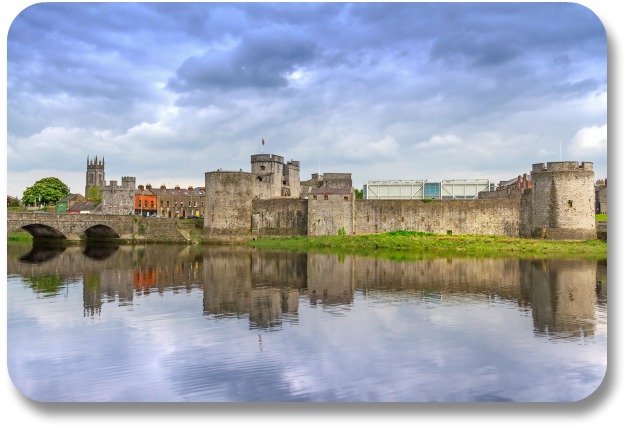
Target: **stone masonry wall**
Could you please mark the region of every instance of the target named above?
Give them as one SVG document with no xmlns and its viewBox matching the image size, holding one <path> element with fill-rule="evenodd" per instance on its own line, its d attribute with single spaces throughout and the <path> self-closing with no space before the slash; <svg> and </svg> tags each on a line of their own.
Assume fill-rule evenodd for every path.
<svg viewBox="0 0 628 428">
<path fill-rule="evenodd" d="M 318 194 L 314 200 L 314 195 L 310 195 L 308 201 L 308 217 L 307 232 L 309 236 L 322 236 L 337 235 L 343 231 L 345 234 L 350 235 L 354 233 L 354 196 L 353 192 L 350 188 L 348 193 L 334 193 L 330 192 L 328 195 Z"/>
<path fill-rule="evenodd" d="M 276 199 L 261 200 L 257 199 L 253 200 L 252 213 L 252 234 L 255 236 L 303 236 L 307 235 L 307 200 L 288 198 L 278 198 Z"/>
<path fill-rule="evenodd" d="M 427 202 L 420 200 L 357 200 L 355 206 L 355 234 L 369 234 L 405 230 L 443 234 L 452 233 L 458 235 L 466 234 L 507 236 L 518 237 L 520 230 L 520 201 L 515 199 L 492 199 L 488 200 L 434 200 Z"/>
</svg>

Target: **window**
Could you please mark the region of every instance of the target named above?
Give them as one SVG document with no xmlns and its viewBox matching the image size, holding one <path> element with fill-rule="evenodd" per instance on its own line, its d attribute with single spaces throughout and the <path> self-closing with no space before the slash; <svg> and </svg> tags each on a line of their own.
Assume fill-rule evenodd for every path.
<svg viewBox="0 0 628 428">
<path fill-rule="evenodd" d="M 328 200 L 328 195 L 324 195 L 324 200 Z"/>
<path fill-rule="evenodd" d="M 263 166 L 260 166 L 260 170 L 265 170 L 265 166 L 261 165 Z"/>
<path fill-rule="evenodd" d="M 573 202 L 574 201 L 570 200 L 568 202 L 568 207 L 571 208 L 573 207 Z"/>
<path fill-rule="evenodd" d="M 425 183 L 424 192 L 425 198 L 427 198 L 440 199 L 440 183 Z"/>
<path fill-rule="evenodd" d="M 317 198 L 317 196 L 315 195 L 313 195 L 313 199 L 316 200 Z"/>
<path fill-rule="evenodd" d="M 349 200 L 348 196 L 344 196 L 344 201 L 348 201 Z"/>
<path fill-rule="evenodd" d="M 261 176 L 257 176 L 257 181 L 261 182 L 262 181 L 262 177 Z"/>
</svg>

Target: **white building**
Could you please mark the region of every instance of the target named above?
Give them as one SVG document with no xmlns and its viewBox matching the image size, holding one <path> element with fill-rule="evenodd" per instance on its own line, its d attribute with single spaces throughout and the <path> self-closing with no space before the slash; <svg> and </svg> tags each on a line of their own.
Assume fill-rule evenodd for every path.
<svg viewBox="0 0 628 428">
<path fill-rule="evenodd" d="M 493 190 L 494 186 L 488 179 L 454 179 L 435 182 L 424 180 L 396 180 L 368 181 L 363 188 L 363 199 L 477 199 L 479 192 Z"/>
</svg>

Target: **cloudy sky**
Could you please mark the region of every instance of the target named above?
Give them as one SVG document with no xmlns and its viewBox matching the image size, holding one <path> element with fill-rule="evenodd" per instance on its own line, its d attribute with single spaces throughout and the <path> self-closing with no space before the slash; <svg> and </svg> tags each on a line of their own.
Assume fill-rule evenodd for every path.
<svg viewBox="0 0 628 428">
<path fill-rule="evenodd" d="M 350 172 L 358 189 L 368 180 L 482 178 L 501 181 L 529 171 L 533 163 L 564 160 L 593 161 L 596 178 L 607 177 L 607 33 L 595 12 L 576 3 L 237 3 L 39 3 L 21 10 L 9 25 L 7 43 L 7 194 L 17 196 L 41 177 L 56 176 L 69 185 L 72 192 L 84 194 L 86 157 L 105 157 L 107 181 L 135 175 L 138 184 L 203 186 L 206 171 L 250 169 L 250 154 L 266 152 L 301 161 L 302 180 L 317 172 Z"/>
</svg>

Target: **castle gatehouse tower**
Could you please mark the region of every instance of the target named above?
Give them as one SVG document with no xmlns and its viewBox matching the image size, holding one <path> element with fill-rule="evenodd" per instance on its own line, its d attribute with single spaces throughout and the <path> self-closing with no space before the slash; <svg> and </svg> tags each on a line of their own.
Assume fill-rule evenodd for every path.
<svg viewBox="0 0 628 428">
<path fill-rule="evenodd" d="M 95 186 L 101 187 L 106 185 L 105 179 L 105 175 L 104 166 L 105 168 L 104 158 L 98 160 L 96 155 L 93 159 L 87 158 L 86 179 L 85 192 L 84 196 L 87 197 L 89 188 Z"/>
<path fill-rule="evenodd" d="M 284 157 L 271 154 L 256 154 L 251 156 L 251 174 L 255 175 L 254 184 L 254 197 L 260 199 L 269 199 L 279 197 L 289 197 L 298 198 L 300 195 L 300 163 L 294 160 L 284 163 Z"/>
<path fill-rule="evenodd" d="M 531 207 L 532 237 L 540 238 L 573 240 L 596 239 L 595 208 L 595 186 L 593 164 L 589 162 L 579 162 L 551 162 L 534 164 L 531 172 L 532 184 L 532 202 Z"/>
</svg>

